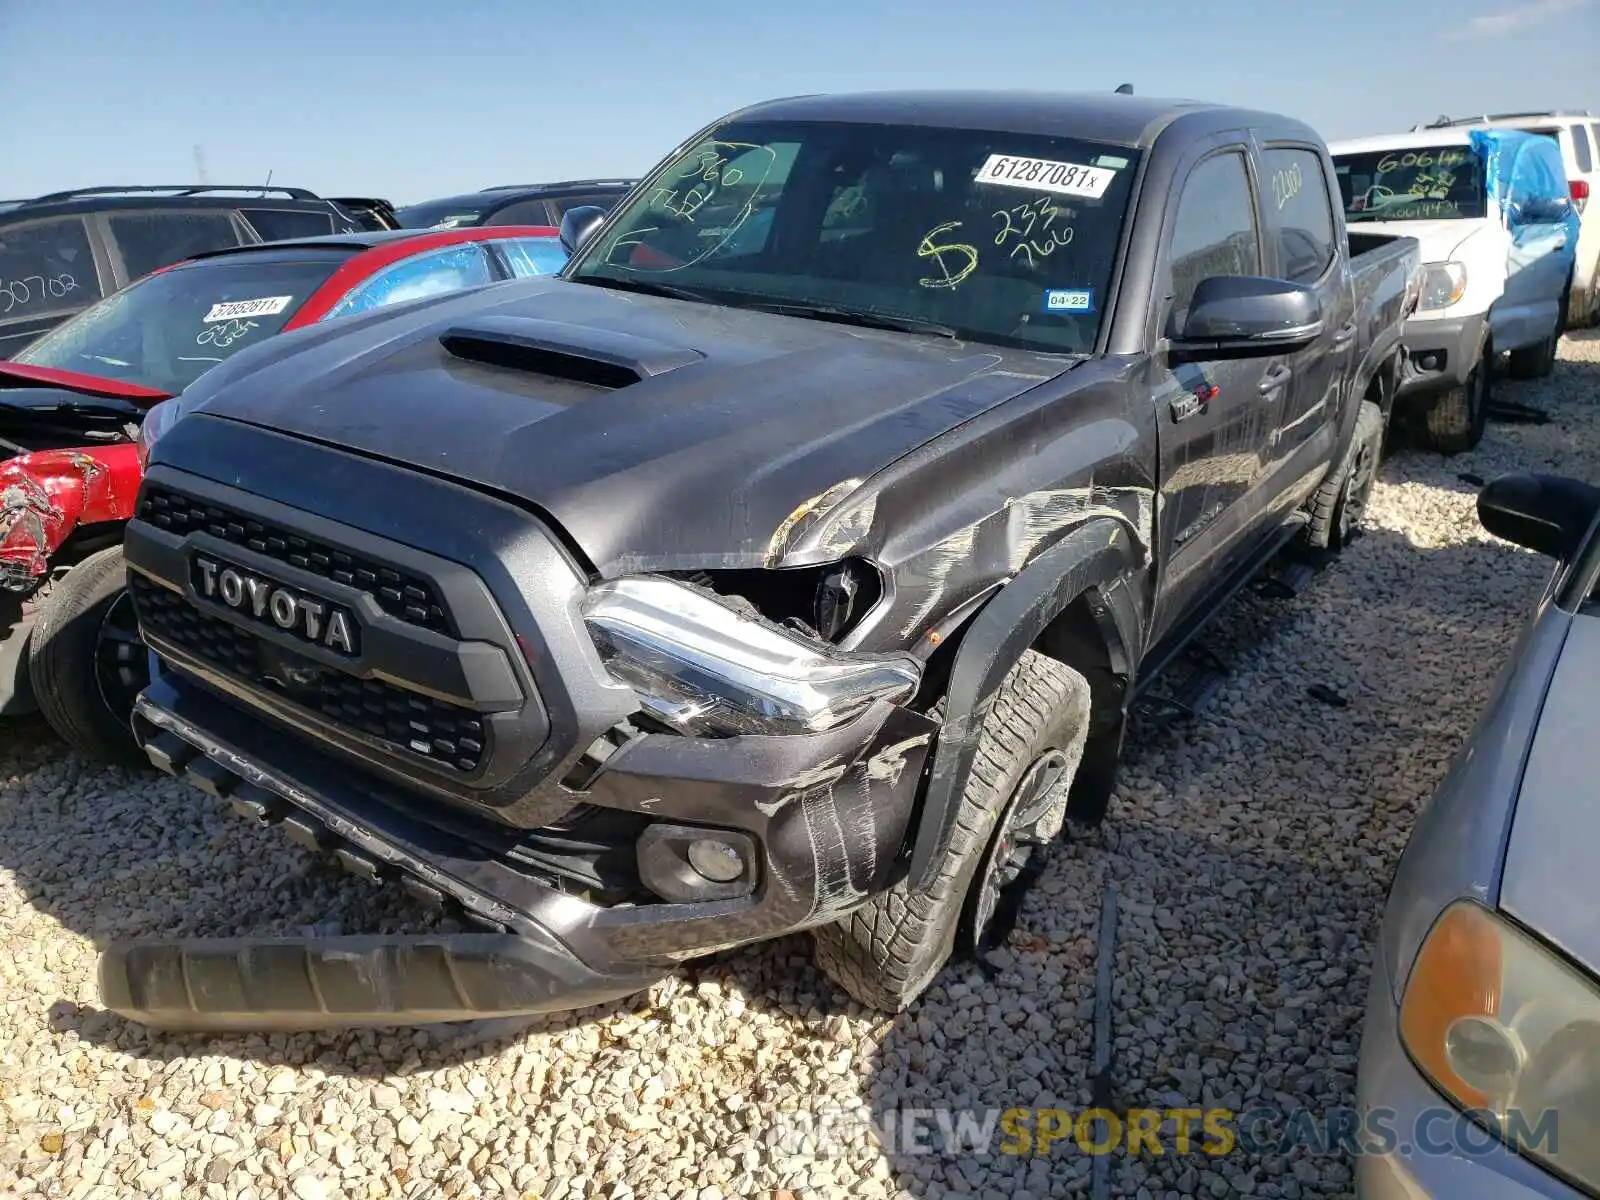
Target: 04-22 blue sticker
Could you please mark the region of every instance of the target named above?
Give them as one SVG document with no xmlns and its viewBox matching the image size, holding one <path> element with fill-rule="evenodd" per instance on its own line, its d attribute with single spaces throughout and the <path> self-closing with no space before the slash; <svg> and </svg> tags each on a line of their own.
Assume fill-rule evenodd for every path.
<svg viewBox="0 0 1600 1200">
<path fill-rule="evenodd" d="M 1094 294 L 1092 289 L 1047 289 L 1044 295 L 1043 311 L 1052 314 L 1093 314 L 1095 310 L 1094 305 Z"/>
</svg>

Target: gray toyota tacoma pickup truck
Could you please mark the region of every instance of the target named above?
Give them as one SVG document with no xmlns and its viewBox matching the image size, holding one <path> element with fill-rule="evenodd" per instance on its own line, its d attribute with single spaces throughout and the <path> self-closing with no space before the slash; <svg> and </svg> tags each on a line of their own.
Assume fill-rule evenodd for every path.
<svg viewBox="0 0 1600 1200">
<path fill-rule="evenodd" d="M 1326 147 L 1309 127 L 1271 114 L 1122 95 L 926 93 L 804 97 L 759 104 L 723 118 L 676 148 L 608 215 L 573 209 L 564 227 L 573 258 L 562 276 L 421 301 L 281 337 L 231 360 L 142 426 L 147 472 L 124 546 L 140 628 L 157 661 L 133 719 L 151 761 L 360 874 L 443 904 L 479 932 L 411 936 L 131 941 L 104 950 L 99 985 L 108 1008 L 155 1026 L 213 1028 L 408 1023 L 574 1008 L 636 992 L 697 955 L 810 929 L 821 967 L 862 1003 L 894 1011 L 912 1002 L 956 949 L 983 945 L 998 903 L 1071 812 L 1093 822 L 1105 813 L 1132 699 L 1222 602 L 1292 537 L 1337 551 L 1349 541 L 1371 486 L 1421 267 L 1411 238 L 1347 239 Z"/>
</svg>

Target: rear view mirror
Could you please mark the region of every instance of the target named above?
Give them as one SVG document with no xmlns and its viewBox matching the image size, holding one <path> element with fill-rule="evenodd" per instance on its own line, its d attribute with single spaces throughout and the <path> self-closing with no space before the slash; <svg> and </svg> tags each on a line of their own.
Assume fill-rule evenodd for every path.
<svg viewBox="0 0 1600 1200">
<path fill-rule="evenodd" d="M 1249 276 L 1218 276 L 1205 279 L 1197 286 L 1181 331 L 1171 347 L 1178 358 L 1188 360 L 1266 356 L 1302 349 L 1324 331 L 1320 302 L 1313 288 L 1280 279 Z"/>
<path fill-rule="evenodd" d="M 570 208 L 563 214 L 559 228 L 559 240 L 569 255 L 573 255 L 601 224 L 607 211 L 599 206 L 583 205 Z"/>
<path fill-rule="evenodd" d="M 1600 490 L 1574 478 L 1518 472 L 1499 476 L 1488 483 L 1478 495 L 1477 507 L 1480 523 L 1486 531 L 1495 536 L 1564 562 L 1575 556 L 1600 512 Z"/>
</svg>

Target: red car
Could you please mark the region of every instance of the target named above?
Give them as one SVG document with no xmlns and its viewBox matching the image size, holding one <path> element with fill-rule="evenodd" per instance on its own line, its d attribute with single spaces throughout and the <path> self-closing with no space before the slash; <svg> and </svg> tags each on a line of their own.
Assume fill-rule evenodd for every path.
<svg viewBox="0 0 1600 1200">
<path fill-rule="evenodd" d="M 135 440 L 146 413 L 228 357 L 279 333 L 401 302 L 559 270 L 567 256 L 553 227 L 498 226 L 451 230 L 365 232 L 242 246 L 204 254 L 152 273 L 78 314 L 0 365 L 0 453 L 15 455 L 0 463 L 0 716 L 39 710 L 62 737 L 84 754 L 113 761 L 142 762 L 127 725 L 133 699 L 147 681 L 147 660 L 124 589 L 122 526 L 131 517 L 142 473 Z"/>
</svg>

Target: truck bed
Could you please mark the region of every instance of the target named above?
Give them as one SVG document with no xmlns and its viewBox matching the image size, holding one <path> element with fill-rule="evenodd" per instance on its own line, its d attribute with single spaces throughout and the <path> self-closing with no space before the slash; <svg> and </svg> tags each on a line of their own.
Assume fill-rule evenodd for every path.
<svg viewBox="0 0 1600 1200">
<path fill-rule="evenodd" d="M 1368 380 L 1399 345 L 1406 322 L 1420 296 L 1422 273 L 1420 241 L 1408 236 L 1350 231 L 1347 236 L 1357 329 L 1356 358 L 1358 369 L 1355 378 Z"/>
</svg>

